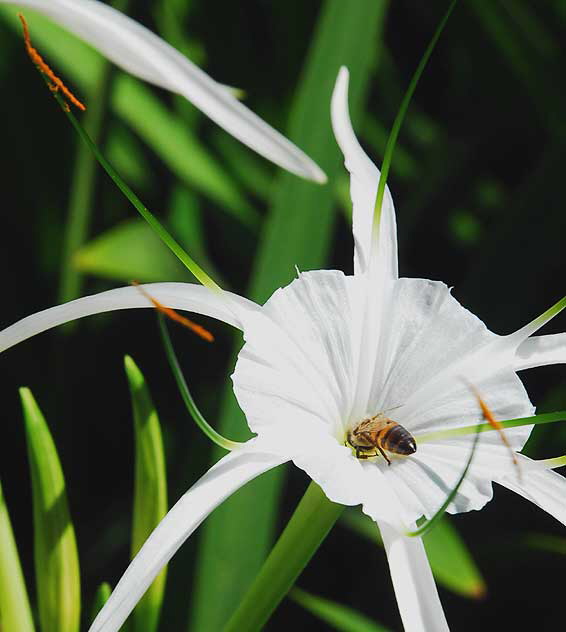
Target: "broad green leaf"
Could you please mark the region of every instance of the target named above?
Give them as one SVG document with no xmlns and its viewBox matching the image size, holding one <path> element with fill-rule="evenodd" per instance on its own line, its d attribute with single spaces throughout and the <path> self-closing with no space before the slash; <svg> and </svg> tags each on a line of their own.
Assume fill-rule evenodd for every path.
<svg viewBox="0 0 566 632">
<path fill-rule="evenodd" d="M 137 188 L 149 188 L 153 183 L 153 174 L 150 170 L 149 163 L 144 155 L 141 144 L 136 135 L 125 125 L 116 124 L 110 126 L 105 148 L 105 152 L 110 162 L 124 178 L 124 179 Z"/>
<path fill-rule="evenodd" d="M 485 582 L 470 553 L 465 543 L 447 516 L 437 522 L 436 527 L 427 533 L 423 539 L 433 573 L 438 582 L 451 591 L 471 598 L 480 598 L 485 594 L 486 590 Z M 342 516 L 342 523 L 353 531 L 375 543 L 382 544 L 378 528 L 374 522 L 358 510 L 349 510 Z"/>
<path fill-rule="evenodd" d="M 133 558 L 150 534 L 167 512 L 167 491 L 165 461 L 161 431 L 159 420 L 143 375 L 130 356 L 125 356 L 125 369 L 129 384 L 132 402 L 135 434 L 135 463 L 134 496 L 131 554 Z M 157 628 L 164 594 L 166 578 L 166 567 L 162 572 L 158 575 L 136 607 L 132 615 L 133 631 L 138 632 L 154 632 Z"/>
<path fill-rule="evenodd" d="M 257 222 L 257 214 L 226 171 L 198 140 L 182 119 L 163 104 L 144 83 L 117 71 L 110 99 L 111 108 L 134 129 L 137 133 L 178 177 L 224 207 L 246 225 L 255 226 Z M 102 75 L 105 62 L 101 55 L 77 38 L 39 14 L 26 10 L 30 27 L 32 42 L 70 84 L 78 86 L 79 93 L 92 94 Z M 17 8 L 0 4 L 0 15 L 20 34 L 21 26 L 16 16 Z"/>
<path fill-rule="evenodd" d="M 143 282 L 164 281 L 184 281 L 191 280 L 191 275 L 178 260 L 162 243 L 145 221 L 138 219 L 132 219 L 123 222 L 112 228 L 82 247 L 74 256 L 73 264 L 83 272 L 99 276 L 128 282 L 134 280 Z"/>
<path fill-rule="evenodd" d="M 328 624 L 334 629 L 343 632 L 387 632 L 388 629 L 376 623 L 364 615 L 349 607 L 327 599 L 309 593 L 298 588 L 293 588 L 289 594 L 291 599 L 313 614 L 314 616 Z"/>
<path fill-rule="evenodd" d="M 99 612 L 102 608 L 111 595 L 112 589 L 109 583 L 103 581 L 99 586 L 95 594 L 91 611 L 90 622 L 94 621 Z"/>
<path fill-rule="evenodd" d="M 0 629 L 8 631 L 12 630 L 20 632 L 34 632 L 34 625 L 24 578 L 22 571 L 17 548 L 2 488 L 0 482 Z"/>
<path fill-rule="evenodd" d="M 20 388 L 20 395 L 24 416 L 32 486 L 34 529 L 34 554 L 40 627 L 43 632 L 79 632 L 81 602 L 79 562 L 74 528 L 69 514 L 63 473 L 53 440 L 44 418 L 29 388 Z"/>
<path fill-rule="evenodd" d="M 346 1 L 329 0 L 323 4 L 291 113 L 288 135 L 328 174 L 330 186 L 322 187 L 299 180 L 287 174 L 281 174 L 275 184 L 271 206 L 253 269 L 248 294 L 252 299 L 262 302 L 277 288 L 288 284 L 296 274 L 295 265 L 304 270 L 323 267 L 330 248 L 335 219 L 333 179 L 343 172 L 343 160 L 332 134 L 330 123 L 330 98 L 340 65 L 347 65 L 351 70 L 350 109 L 355 123 L 363 109 L 368 79 L 379 50 L 387 2 L 372 0 Z M 190 627 L 195 632 L 219 629 L 234 609 L 264 561 L 272 543 L 283 473 L 273 470 L 249 484 L 222 504 L 204 524 L 195 574 Z M 240 440 L 249 436 L 243 416 L 236 403 L 229 385 L 222 404 L 220 433 Z M 234 547 L 234 532 L 238 532 L 239 546 Z"/>
</svg>

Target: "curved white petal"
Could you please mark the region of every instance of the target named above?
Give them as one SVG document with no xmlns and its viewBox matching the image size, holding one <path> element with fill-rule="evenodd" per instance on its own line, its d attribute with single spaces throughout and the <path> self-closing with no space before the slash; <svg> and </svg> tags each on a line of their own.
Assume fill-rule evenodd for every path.
<svg viewBox="0 0 566 632">
<path fill-rule="evenodd" d="M 216 82 L 178 51 L 156 35 L 138 23 L 111 7 L 95 0 L 0 0 L 4 2 L 34 9 L 40 11 L 90 44 L 121 68 L 149 82 L 182 95 L 228 132 L 253 149 L 276 164 L 296 174 L 322 183 L 326 181 L 326 176 L 314 162 L 294 145 L 238 101 L 225 86 Z"/>
<path fill-rule="evenodd" d="M 336 437 L 344 433 L 344 425 L 350 414 L 355 379 L 351 332 L 353 279 L 335 271 L 315 271 L 302 274 L 287 287 L 277 290 L 262 308 L 261 313 L 252 315 L 246 320 L 245 345 L 240 352 L 233 377 L 234 391 L 253 431 L 262 432 L 267 426 L 285 428 L 295 416 L 315 416 Z"/>
<path fill-rule="evenodd" d="M 445 632 L 449 629 L 426 554 L 421 538 L 410 538 L 403 536 L 386 524 L 379 523 L 379 527 L 387 555 L 390 571 L 398 606 L 405 632 Z"/>
<path fill-rule="evenodd" d="M 396 279 L 398 275 L 396 222 L 393 202 L 388 187 L 386 187 L 381 215 L 379 244 L 375 248 L 371 249 L 372 228 L 374 209 L 380 172 L 361 147 L 353 131 L 350 119 L 348 105 L 348 90 L 349 74 L 346 68 L 342 67 L 339 72 L 332 97 L 331 108 L 332 125 L 336 139 L 345 158 L 345 165 L 351 175 L 350 190 L 353 206 L 353 232 L 355 245 L 354 260 L 355 274 L 362 274 L 368 270 L 370 251 L 375 249 L 375 254 L 379 259 L 379 266 L 385 269 L 385 278 Z"/>
<path fill-rule="evenodd" d="M 147 307 L 153 307 L 152 303 L 145 297 L 137 287 L 130 286 L 111 290 L 82 298 L 38 312 L 19 321 L 0 332 L 0 352 L 28 338 L 53 327 L 89 315 L 123 309 Z M 215 318 L 241 329 L 247 314 L 257 311 L 259 307 L 251 301 L 232 293 L 214 291 L 199 285 L 187 283 L 155 283 L 142 286 L 149 294 L 167 307 L 194 312 Z"/>
<path fill-rule="evenodd" d="M 562 364 L 566 363 L 566 333 L 560 333 L 529 338 L 520 344 L 516 352 L 514 369 L 517 371 L 535 367 L 556 364 Z"/>
<path fill-rule="evenodd" d="M 162 520 L 146 541 L 120 580 L 109 599 L 90 627 L 89 632 L 117 632 L 153 580 L 178 549 L 207 516 L 222 502 L 235 491 L 260 474 L 282 463 L 285 459 L 261 452 L 254 448 L 252 439 L 246 446 L 227 455 L 216 464 L 187 491 Z"/>
<path fill-rule="evenodd" d="M 522 468 L 522 475 L 520 480 L 515 472 L 511 467 L 504 475 L 494 475 L 495 481 L 531 501 L 566 526 L 566 478 L 523 455 L 517 455 Z"/>
</svg>

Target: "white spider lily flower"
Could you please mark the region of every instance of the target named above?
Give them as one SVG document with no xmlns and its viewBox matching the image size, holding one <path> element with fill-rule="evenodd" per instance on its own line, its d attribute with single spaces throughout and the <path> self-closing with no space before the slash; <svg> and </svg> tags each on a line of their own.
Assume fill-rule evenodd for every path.
<svg viewBox="0 0 566 632">
<path fill-rule="evenodd" d="M 391 195 L 386 189 L 378 232 L 371 229 L 379 172 L 362 150 L 351 127 L 347 102 L 348 72 L 341 69 L 332 98 L 332 125 L 351 175 L 355 268 L 353 277 L 329 269 L 302 273 L 288 286 L 277 290 L 263 307 L 239 296 L 190 284 L 168 283 L 146 285 L 147 292 L 168 307 L 212 316 L 243 330 L 245 340 L 233 375 L 234 391 L 251 430 L 258 435 L 220 460 L 174 506 L 142 547 L 91 627 L 91 632 L 117 631 L 155 576 L 209 513 L 230 494 L 256 476 L 284 462 L 293 461 L 321 487 L 330 500 L 346 505 L 358 505 L 377 522 L 383 537 L 402 620 L 407 632 L 440 631 L 448 628 L 421 540 L 403 535 L 419 517 L 434 515 L 458 480 L 471 450 L 473 435 L 419 443 L 419 435 L 478 423 L 482 414 L 464 379 L 475 385 L 498 419 L 530 416 L 535 411 L 516 371 L 532 367 L 566 362 L 566 334 L 529 337 L 559 310 L 551 310 L 513 334 L 502 336 L 490 332 L 481 320 L 461 306 L 442 282 L 398 277 L 395 215 Z M 512 489 L 566 524 L 566 480 L 546 467 L 519 455 L 523 474 L 519 480 L 508 450 L 497 433 L 483 433 L 468 473 L 447 511 L 453 513 L 479 509 L 492 498 L 492 481 Z M 91 314 L 118 309 L 153 306 L 136 288 L 127 287 L 80 299 L 30 316 L 0 333 L 0 350 L 58 324 Z M 367 417 L 392 409 L 391 416 L 417 439 L 417 451 L 409 456 L 390 455 L 391 466 L 382 458 L 360 459 L 346 442 L 349 431 Z M 530 432 L 530 426 L 506 430 L 507 438 L 515 451 L 521 450 Z"/>
<path fill-rule="evenodd" d="M 145 27 L 117 10 L 97 0 L 0 0 L 0 3 L 13 4 L 39 11 L 87 42 L 122 69 L 148 82 L 181 95 L 187 99 L 225 130 L 254 150 L 277 165 L 297 175 L 322 183 L 326 181 L 325 173 L 305 154 L 292 143 L 262 120 L 234 97 L 230 88 L 215 81 L 177 50 Z"/>
</svg>

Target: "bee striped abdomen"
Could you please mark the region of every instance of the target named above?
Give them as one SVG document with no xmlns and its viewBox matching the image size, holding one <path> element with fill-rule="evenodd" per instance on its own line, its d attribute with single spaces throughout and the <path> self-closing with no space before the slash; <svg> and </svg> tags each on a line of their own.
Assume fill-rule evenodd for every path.
<svg viewBox="0 0 566 632">
<path fill-rule="evenodd" d="M 410 433 L 402 426 L 396 423 L 392 423 L 386 428 L 384 432 L 377 433 L 377 444 L 383 449 L 395 454 L 407 455 L 412 454 L 416 451 L 416 442 Z"/>
</svg>

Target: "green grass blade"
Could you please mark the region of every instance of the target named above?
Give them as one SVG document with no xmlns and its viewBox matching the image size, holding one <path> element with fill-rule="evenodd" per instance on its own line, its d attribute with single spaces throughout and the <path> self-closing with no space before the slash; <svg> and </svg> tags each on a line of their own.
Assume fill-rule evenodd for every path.
<svg viewBox="0 0 566 632">
<path fill-rule="evenodd" d="M 349 607 L 330 600 L 309 593 L 298 588 L 293 588 L 289 594 L 291 599 L 313 614 L 317 618 L 331 626 L 335 630 L 342 632 L 388 632 L 388 629 L 376 623 L 364 615 Z"/>
<path fill-rule="evenodd" d="M 235 612 L 223 628 L 223 632 L 258 632 L 263 629 L 271 614 L 287 594 L 324 539 L 344 510 L 344 506 L 330 501 L 320 487 L 312 480 L 295 511 L 251 586 L 240 602 Z"/>
<path fill-rule="evenodd" d="M 218 446 L 226 450 L 232 450 L 241 443 L 231 441 L 219 434 L 207 421 L 194 401 L 183 374 L 173 347 L 163 315 L 158 312 L 158 320 L 161 337 L 168 361 L 177 385 L 188 412 L 202 432 L 214 443 Z"/>
<path fill-rule="evenodd" d="M 185 182 L 219 204 L 243 223 L 252 227 L 257 225 L 257 212 L 247 201 L 239 187 L 213 155 L 201 144 L 194 132 L 189 129 L 184 121 L 160 101 L 145 84 L 129 76 L 117 71 L 110 97 L 110 107 L 150 146 L 169 169 Z M 65 30 L 41 15 L 26 9 L 33 43 L 45 57 L 72 86 L 76 85 L 85 95 L 94 94 L 104 71 L 105 60 L 99 53 Z M 21 26 L 16 16 L 17 9 L 0 3 L 0 15 L 20 36 Z M 90 100 L 86 105 L 94 107 Z"/>
<path fill-rule="evenodd" d="M 422 57 L 409 85 L 398 111 L 388 138 L 381 170 L 376 199 L 373 226 L 374 232 L 379 230 L 379 221 L 385 188 L 393 154 L 401 126 L 406 114 L 409 105 L 419 80 L 427 64 L 439 38 L 456 4 L 457 0 L 452 0 L 444 16 L 438 26 L 426 50 Z"/>
<path fill-rule="evenodd" d="M 99 586 L 95 594 L 91 611 L 90 622 L 94 621 L 97 615 L 111 595 L 112 589 L 109 583 L 103 581 Z"/>
<path fill-rule="evenodd" d="M 209 276 L 184 250 L 152 212 L 148 210 L 138 197 L 103 156 L 98 148 L 92 141 L 82 126 L 69 108 L 64 107 L 64 103 L 58 93 L 53 93 L 77 133 L 88 146 L 95 156 L 100 164 L 123 194 L 140 214 L 165 245 L 169 248 L 203 285 L 212 289 L 220 290 L 219 286 Z"/>
<path fill-rule="evenodd" d="M 0 628 L 7 631 L 16 630 L 20 632 L 34 632 L 34 625 L 27 591 L 22 571 L 17 548 L 2 487 L 0 482 Z"/>
<path fill-rule="evenodd" d="M 343 173 L 343 160 L 332 134 L 330 123 L 330 98 L 340 65 L 346 65 L 351 69 L 350 110 L 354 121 L 359 120 L 365 99 L 367 84 L 379 49 L 387 2 L 372 0 L 349 2 L 330 0 L 323 4 L 307 60 L 292 108 L 288 135 L 325 171 L 331 184 L 336 175 Z M 250 484 L 222 504 L 203 525 L 195 576 L 190 629 L 194 632 L 220 629 L 259 570 L 271 546 L 283 474 L 273 470 Z M 278 287 L 288 284 L 295 276 L 295 264 L 301 269 L 322 268 L 329 252 L 335 220 L 334 193 L 331 186 L 319 187 L 282 173 L 275 184 L 271 206 L 254 266 L 248 294 L 252 299 L 262 302 Z M 235 401 L 231 388 L 227 386 L 219 428 L 222 435 L 242 439 L 249 437 L 242 414 Z M 233 547 L 234 528 L 240 535 L 240 546 Z M 215 597 L 222 593 L 222 601 Z"/>
<path fill-rule="evenodd" d="M 171 253 L 143 220 L 131 219 L 123 222 L 110 229 L 82 247 L 74 256 L 73 263 L 79 270 L 97 276 L 129 282 L 135 280 L 142 282 L 166 281 L 190 281 L 194 278 Z"/>
<path fill-rule="evenodd" d="M 417 537 L 425 535 L 427 533 L 439 522 L 447 508 L 456 496 L 467 474 L 472 462 L 479 440 L 481 434 L 478 430 L 475 435 L 473 445 L 463 471 L 456 484 L 447 496 L 444 502 L 430 519 L 425 519 L 415 530 L 407 532 L 406 535 L 410 537 Z"/>
<path fill-rule="evenodd" d="M 485 582 L 469 551 L 467 546 L 447 516 L 437 522 L 436 528 L 427 533 L 423 539 L 430 565 L 437 582 L 449 590 L 456 593 L 469 598 L 480 598 L 485 594 L 486 590 Z M 374 521 L 357 510 L 349 510 L 342 515 L 341 523 L 356 533 L 369 540 L 382 546 L 382 541 L 377 527 Z"/>
<path fill-rule="evenodd" d="M 30 390 L 26 388 L 20 388 L 20 395 L 24 416 L 32 485 L 34 530 L 34 554 L 40 627 L 43 632 L 79 632 L 81 602 L 79 564 L 75 534 L 68 507 L 63 473 L 53 440 L 45 420 Z"/>
<path fill-rule="evenodd" d="M 82 285 L 82 274 L 72 263 L 73 256 L 87 239 L 94 199 L 96 168 L 96 159 L 85 144 L 78 141 L 75 155 L 65 230 L 59 285 L 59 303 L 67 302 L 80 296 Z M 89 103 L 84 119 L 84 126 L 96 144 L 100 141 L 104 116 L 107 107 L 109 93 L 111 86 L 111 66 L 105 60 L 102 64 L 98 82 L 93 91 L 87 94 L 85 98 Z"/>
<path fill-rule="evenodd" d="M 137 553 L 147 538 L 168 511 L 165 460 L 161 431 L 159 420 L 143 375 L 130 356 L 125 356 L 125 368 L 130 390 L 134 420 L 135 450 L 134 500 L 131 550 L 132 558 Z M 166 582 L 166 568 L 164 568 L 138 603 L 131 617 L 133 630 L 137 632 L 155 632 L 158 626 Z"/>
</svg>

